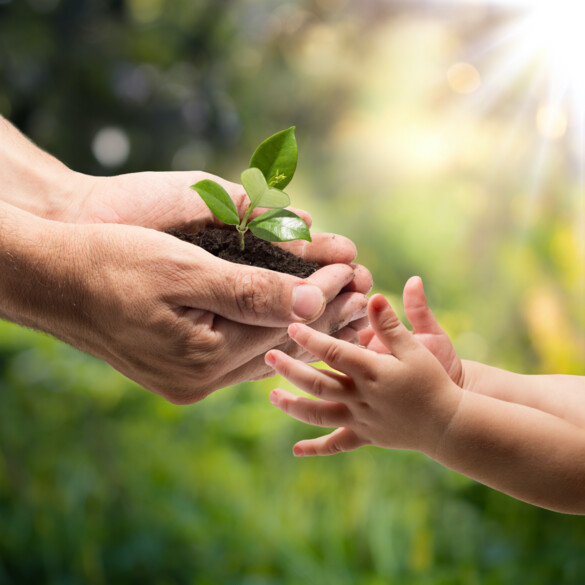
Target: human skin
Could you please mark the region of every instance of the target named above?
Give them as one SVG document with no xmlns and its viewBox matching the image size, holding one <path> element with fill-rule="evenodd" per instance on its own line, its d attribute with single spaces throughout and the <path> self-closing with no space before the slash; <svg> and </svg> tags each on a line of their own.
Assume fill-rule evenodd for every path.
<svg viewBox="0 0 585 585">
<path fill-rule="evenodd" d="M 276 350 L 267 353 L 266 362 L 291 382 L 320 400 L 316 401 L 294 395 L 281 389 L 274 390 L 270 400 L 280 409 L 299 420 L 320 426 L 338 428 L 326 436 L 297 443 L 294 448 L 295 455 L 328 455 L 368 445 L 419 451 L 452 469 L 516 498 L 544 508 L 566 513 L 585 514 L 585 378 L 577 376 L 524 376 L 473 362 L 463 362 L 456 355 L 448 338 L 436 322 L 426 303 L 420 279 L 414 277 L 405 286 L 405 311 L 414 328 L 412 333 L 402 324 L 382 295 L 371 297 L 368 308 L 371 327 L 360 335 L 367 348 L 331 338 L 297 323 L 289 326 L 289 334 L 299 345 L 332 367 L 334 372 L 316 369 Z"/>
<path fill-rule="evenodd" d="M 0 119 L 0 268 L 0 317 L 49 333 L 105 361 L 146 388 L 178 404 L 197 402 L 216 389 L 242 381 L 264 377 L 273 371 L 264 363 L 263 354 L 274 346 L 306 360 L 311 357 L 289 340 L 285 328 L 292 322 L 306 322 L 323 331 L 336 330 L 341 339 L 355 339 L 362 326 L 371 276 L 365 268 L 351 264 L 356 254 L 354 244 L 335 234 L 316 234 L 312 244 L 289 243 L 288 248 L 323 267 L 307 279 L 227 262 L 159 231 L 175 226 L 191 229 L 214 222 L 210 212 L 188 185 L 210 175 L 199 172 L 140 173 L 111 177 L 92 177 L 75 172 L 35 146 L 6 121 Z M 224 185 L 241 211 L 246 205 L 246 195 L 240 186 L 214 177 Z"/>
</svg>

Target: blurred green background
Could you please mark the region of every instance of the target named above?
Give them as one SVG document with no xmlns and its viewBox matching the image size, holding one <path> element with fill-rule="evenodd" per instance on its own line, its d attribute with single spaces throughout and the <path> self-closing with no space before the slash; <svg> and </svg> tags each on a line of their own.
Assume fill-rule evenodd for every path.
<svg viewBox="0 0 585 585">
<path fill-rule="evenodd" d="M 376 288 L 399 304 L 403 284 L 412 273 L 423 276 L 429 300 L 462 356 L 527 373 L 559 372 L 585 374 L 584 198 L 579 153 L 570 140 L 574 125 L 568 112 L 557 110 L 552 124 L 543 125 L 543 92 L 531 82 L 530 68 L 505 81 L 502 58 L 481 51 L 477 40 L 494 35 L 506 14 L 485 2 L 458 3 L 328 0 L 0 0 L 0 112 L 40 145 L 78 171 L 103 175 L 146 170 L 203 169 L 236 181 L 252 150 L 268 134 L 296 124 L 300 152 L 299 171 L 289 190 L 296 205 L 312 212 L 315 230 L 341 232 L 357 242 L 360 262 L 372 269 Z M 321 433 L 287 418 L 268 403 L 269 389 L 286 383 L 274 379 L 225 389 L 191 407 L 176 407 L 130 383 L 107 366 L 48 337 L 2 322 L 0 326 L 0 585 L 9 584 L 354 584 L 582 584 L 585 580 L 585 520 L 544 511 L 513 500 L 444 469 L 419 454 L 366 449 L 329 458 L 295 460 L 291 452 L 293 441 Z"/>
</svg>

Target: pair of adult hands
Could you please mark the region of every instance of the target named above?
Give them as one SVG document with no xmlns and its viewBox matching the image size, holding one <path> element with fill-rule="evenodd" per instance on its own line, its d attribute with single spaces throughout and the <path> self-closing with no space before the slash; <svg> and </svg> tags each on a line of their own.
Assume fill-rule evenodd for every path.
<svg viewBox="0 0 585 585">
<path fill-rule="evenodd" d="M 201 172 L 170 172 L 166 173 L 140 173 L 104 178 L 75 174 L 69 183 L 75 194 L 43 236 L 49 250 L 59 250 L 59 267 L 51 276 L 67 281 L 56 304 L 67 308 L 47 311 L 46 321 L 35 325 L 102 359 L 144 387 L 177 404 L 196 403 L 214 390 L 246 380 L 258 379 L 274 374 L 264 361 L 264 354 L 274 347 L 308 362 L 311 358 L 287 337 L 287 326 L 294 322 L 310 323 L 316 329 L 346 340 L 357 340 L 359 330 L 365 326 L 366 296 L 373 282 L 367 269 L 351 264 L 357 253 L 352 241 L 335 234 L 314 234 L 312 243 L 297 241 L 281 245 L 301 257 L 318 262 L 323 267 L 307 279 L 223 261 L 199 248 L 163 233 L 166 228 L 181 227 L 191 230 L 217 221 L 188 186 L 206 177 L 218 181 L 224 186 L 242 213 L 248 200 L 241 186 Z M 76 277 L 70 274 L 70 266 L 76 266 Z M 310 224 L 310 216 L 300 213 Z M 50 321 L 58 319 L 59 327 Z"/>
</svg>

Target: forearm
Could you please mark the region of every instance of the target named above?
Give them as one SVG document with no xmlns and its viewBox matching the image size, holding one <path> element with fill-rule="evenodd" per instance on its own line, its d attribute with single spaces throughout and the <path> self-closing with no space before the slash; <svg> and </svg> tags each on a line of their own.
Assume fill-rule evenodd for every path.
<svg viewBox="0 0 585 585">
<path fill-rule="evenodd" d="M 73 321 L 74 311 L 67 299 L 77 277 L 76 262 L 75 238 L 70 237 L 74 231 L 72 226 L 42 219 L 34 215 L 0 201 L 0 317 L 31 328 L 48 332 L 62 338 L 67 338 L 67 329 Z"/>
<path fill-rule="evenodd" d="M 476 362 L 464 361 L 465 378 L 464 387 L 476 393 L 506 401 L 528 406 L 556 416 L 578 425 L 585 427 L 585 376 L 557 375 L 524 375 L 511 372 Z"/>
<path fill-rule="evenodd" d="M 475 393 L 464 391 L 457 411 L 436 450 L 428 454 L 443 465 L 516 498 L 538 506 L 565 513 L 585 514 L 585 429 L 542 411 Z"/>
<path fill-rule="evenodd" d="M 69 169 L 55 158 L 38 148 L 5 119 L 0 116 L 0 200 L 41 217 L 48 219 L 67 221 L 75 217 L 79 209 L 79 195 L 84 176 Z"/>
</svg>

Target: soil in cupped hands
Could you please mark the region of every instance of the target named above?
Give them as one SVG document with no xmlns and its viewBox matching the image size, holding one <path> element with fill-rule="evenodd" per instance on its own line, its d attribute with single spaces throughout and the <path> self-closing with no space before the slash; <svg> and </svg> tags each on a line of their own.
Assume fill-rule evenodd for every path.
<svg viewBox="0 0 585 585">
<path fill-rule="evenodd" d="M 309 276 L 321 267 L 318 263 L 305 260 L 271 243 L 256 237 L 248 230 L 245 234 L 245 251 L 240 250 L 240 234 L 236 229 L 213 226 L 208 226 L 193 234 L 185 233 L 175 229 L 168 230 L 167 233 L 187 242 L 191 243 L 222 259 L 240 264 L 264 268 L 304 278 Z"/>
</svg>

